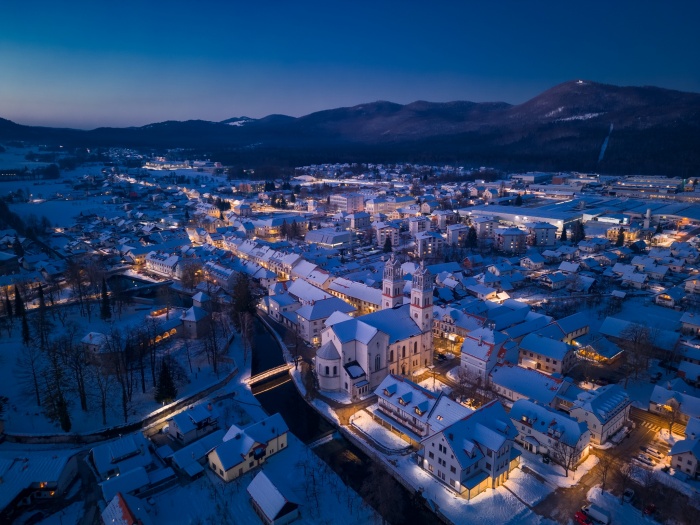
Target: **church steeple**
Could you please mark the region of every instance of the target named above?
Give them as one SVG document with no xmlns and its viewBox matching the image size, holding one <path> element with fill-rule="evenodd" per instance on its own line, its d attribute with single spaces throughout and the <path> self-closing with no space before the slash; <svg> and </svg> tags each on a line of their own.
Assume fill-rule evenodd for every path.
<svg viewBox="0 0 700 525">
<path fill-rule="evenodd" d="M 400 262 L 392 255 L 389 260 L 385 263 L 383 275 L 382 309 L 388 309 L 403 304 L 403 274 Z"/>
<path fill-rule="evenodd" d="M 420 266 L 413 275 L 411 297 L 410 314 L 415 323 L 421 328 L 423 332 L 431 332 L 433 319 L 433 277 L 422 261 Z"/>
</svg>

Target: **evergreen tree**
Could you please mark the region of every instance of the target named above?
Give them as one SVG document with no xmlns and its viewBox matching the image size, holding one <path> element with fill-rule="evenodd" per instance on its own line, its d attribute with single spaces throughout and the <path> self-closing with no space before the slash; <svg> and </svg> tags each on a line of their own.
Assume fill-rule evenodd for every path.
<svg viewBox="0 0 700 525">
<path fill-rule="evenodd" d="M 31 336 L 26 316 L 26 314 L 22 316 L 22 339 L 25 346 L 28 346 L 31 341 Z"/>
<path fill-rule="evenodd" d="M 391 238 L 388 236 L 387 236 L 384 244 L 383 251 L 385 253 L 389 253 L 393 251 L 392 246 Z"/>
<path fill-rule="evenodd" d="M 657 234 L 661 234 L 663 233 L 663 229 L 661 223 L 659 222 L 656 227 L 656 229 L 655 233 Z"/>
<path fill-rule="evenodd" d="M 13 249 L 15 254 L 19 257 L 23 257 L 25 253 L 24 249 L 17 235 L 15 238 L 13 244 Z"/>
<path fill-rule="evenodd" d="M 282 223 L 280 229 L 281 236 L 285 238 L 289 238 L 290 232 L 289 226 L 285 218 Z"/>
<path fill-rule="evenodd" d="M 102 320 L 107 320 L 111 318 L 111 311 L 109 298 L 107 288 L 106 281 L 104 276 L 102 280 L 101 293 L 101 305 L 100 316 Z"/>
<path fill-rule="evenodd" d="M 616 242 L 615 246 L 620 247 L 624 245 L 625 238 L 624 234 L 624 230 L 622 227 L 618 230 L 618 234 Z"/>
<path fill-rule="evenodd" d="M 515 200 L 515 205 L 518 206 L 522 206 L 523 202 L 522 195 L 520 194 L 518 194 Z"/>
<path fill-rule="evenodd" d="M 176 399 L 177 395 L 177 390 L 166 359 L 164 359 L 161 364 L 161 368 L 158 383 L 155 394 L 155 399 L 157 402 L 168 403 Z"/>
<path fill-rule="evenodd" d="M 250 281 L 247 275 L 243 273 L 239 273 L 234 286 L 233 295 L 233 307 L 235 312 L 239 314 L 248 313 L 252 314 L 255 313 L 255 300 L 251 292 Z"/>
<path fill-rule="evenodd" d="M 58 415 L 61 427 L 64 432 L 70 432 L 72 425 L 68 408 L 68 404 L 63 395 L 61 393 L 57 402 Z"/>
<path fill-rule="evenodd" d="M 296 239 L 299 235 L 299 227 L 296 221 L 293 221 L 290 228 L 290 234 L 291 238 Z"/>
<path fill-rule="evenodd" d="M 466 241 L 466 248 L 475 248 L 478 244 L 478 236 L 475 228 L 472 224 L 469 229 L 467 234 Z"/>
<path fill-rule="evenodd" d="M 25 312 L 25 306 L 17 285 L 16 284 L 14 288 L 15 298 L 15 305 L 14 312 L 17 317 L 24 316 Z"/>
<path fill-rule="evenodd" d="M 294 204 L 295 202 L 296 204 L 296 197 L 294 193 L 293 192 L 290 196 L 290 203 Z"/>
<path fill-rule="evenodd" d="M 184 217 L 186 222 L 189 223 L 190 219 L 190 215 L 188 210 L 186 207 Z"/>
<path fill-rule="evenodd" d="M 567 230 L 564 226 L 560 238 L 561 242 L 566 242 L 567 240 Z"/>
<path fill-rule="evenodd" d="M 12 322 L 13 316 L 13 312 L 12 303 L 10 300 L 9 295 L 7 291 L 7 289 L 5 289 L 5 307 L 6 313 L 10 321 L 11 322 Z"/>
</svg>

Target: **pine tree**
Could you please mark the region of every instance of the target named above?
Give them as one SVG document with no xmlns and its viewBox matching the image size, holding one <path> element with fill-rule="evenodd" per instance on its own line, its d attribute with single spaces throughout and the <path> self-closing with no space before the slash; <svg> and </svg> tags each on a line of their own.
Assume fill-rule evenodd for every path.
<svg viewBox="0 0 700 525">
<path fill-rule="evenodd" d="M 515 205 L 518 206 L 522 206 L 523 202 L 522 195 L 520 194 L 518 194 L 515 200 Z"/>
<path fill-rule="evenodd" d="M 24 316 L 25 312 L 25 306 L 17 285 L 16 284 L 14 288 L 15 298 L 15 305 L 14 312 L 17 317 Z"/>
<path fill-rule="evenodd" d="M 13 244 L 13 250 L 15 254 L 19 257 L 23 257 L 25 253 L 24 249 L 19 239 L 16 235 Z"/>
<path fill-rule="evenodd" d="M 387 236 L 384 244 L 383 251 L 385 253 L 389 253 L 393 251 L 391 239 L 389 236 Z"/>
<path fill-rule="evenodd" d="M 31 336 L 26 316 L 26 314 L 22 316 L 22 339 L 25 346 L 28 346 L 31 341 Z"/>
<path fill-rule="evenodd" d="M 561 242 L 566 242 L 567 240 L 567 230 L 564 226 L 560 238 Z"/>
<path fill-rule="evenodd" d="M 168 403 L 173 401 L 177 396 L 177 391 L 166 359 L 162 361 L 158 384 L 155 395 L 155 399 L 157 402 Z"/>
<path fill-rule="evenodd" d="M 621 228 L 618 230 L 618 234 L 617 238 L 616 243 L 615 245 L 618 247 L 622 247 L 624 244 L 625 238 L 624 234 L 624 230 L 625 229 Z"/>
<path fill-rule="evenodd" d="M 661 234 L 663 233 L 663 229 L 661 223 L 659 222 L 656 227 L 656 229 L 655 233 L 657 234 Z"/>
<path fill-rule="evenodd" d="M 13 316 L 13 312 L 12 303 L 10 300 L 9 295 L 7 291 L 7 289 L 5 289 L 5 305 L 6 313 L 10 321 L 11 322 L 12 322 Z"/>
<path fill-rule="evenodd" d="M 475 228 L 472 224 L 469 229 L 467 234 L 466 243 L 466 247 L 468 248 L 472 248 L 472 249 L 476 247 L 478 243 L 478 236 Z"/>
<path fill-rule="evenodd" d="M 68 408 L 68 404 L 63 395 L 61 394 L 57 402 L 58 415 L 61 427 L 64 432 L 70 432 L 72 425 Z"/>
<path fill-rule="evenodd" d="M 111 318 L 111 311 L 109 297 L 108 295 L 106 281 L 104 276 L 102 280 L 101 295 L 101 305 L 100 316 L 102 320 L 107 320 Z"/>
</svg>

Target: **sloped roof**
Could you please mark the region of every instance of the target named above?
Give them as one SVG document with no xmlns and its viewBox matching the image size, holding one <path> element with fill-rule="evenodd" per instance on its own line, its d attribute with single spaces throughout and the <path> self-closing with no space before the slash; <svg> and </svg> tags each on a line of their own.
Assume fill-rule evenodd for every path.
<svg viewBox="0 0 700 525">
<path fill-rule="evenodd" d="M 289 513 L 294 511 L 298 508 L 299 503 L 292 500 L 287 491 L 278 484 L 273 483 L 268 477 L 265 472 L 259 472 L 254 478 L 247 488 L 247 492 L 256 503 L 259 509 L 263 512 L 270 522 L 283 517 Z"/>
</svg>

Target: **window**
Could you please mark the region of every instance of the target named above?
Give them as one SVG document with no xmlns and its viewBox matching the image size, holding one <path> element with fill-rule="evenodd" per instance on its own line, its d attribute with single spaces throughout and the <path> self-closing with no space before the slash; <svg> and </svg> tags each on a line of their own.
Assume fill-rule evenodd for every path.
<svg viewBox="0 0 700 525">
<path fill-rule="evenodd" d="M 389 361 L 392 362 L 394 361 L 394 351 L 392 350 L 391 349 L 389 357 Z"/>
<path fill-rule="evenodd" d="M 254 465 L 254 461 L 252 461 L 249 463 L 249 467 L 252 468 Z"/>
<path fill-rule="evenodd" d="M 402 348 L 402 358 L 405 358 L 406 356 L 406 349 L 405 344 Z"/>
<path fill-rule="evenodd" d="M 333 369 L 333 375 L 336 376 L 337 374 L 337 366 L 334 366 Z"/>
<path fill-rule="evenodd" d="M 329 374 L 329 368 L 327 365 L 325 368 L 325 375 L 328 376 Z"/>
<path fill-rule="evenodd" d="M 490 463 L 487 462 L 485 465 L 485 467 L 487 470 L 491 470 L 491 466 L 492 467 Z"/>
<path fill-rule="evenodd" d="M 556 365 L 557 364 L 557 360 L 553 360 L 553 364 Z"/>
<path fill-rule="evenodd" d="M 414 353 L 415 355 L 418 351 L 418 349 L 417 342 L 414 342 Z"/>
<path fill-rule="evenodd" d="M 379 371 L 380 369 L 380 357 L 378 354 L 375 359 L 375 371 Z"/>
<path fill-rule="evenodd" d="M 455 472 L 456 474 L 456 468 L 453 466 L 450 467 L 450 472 L 454 474 Z"/>
<path fill-rule="evenodd" d="M 431 450 L 429 453 L 429 457 L 430 459 L 434 459 L 434 454 Z"/>
<path fill-rule="evenodd" d="M 489 449 L 487 449 L 487 455 L 488 457 L 492 457 L 493 454 L 491 450 Z"/>
</svg>

